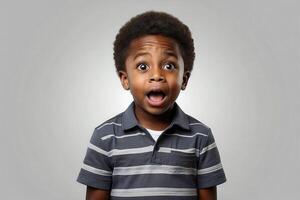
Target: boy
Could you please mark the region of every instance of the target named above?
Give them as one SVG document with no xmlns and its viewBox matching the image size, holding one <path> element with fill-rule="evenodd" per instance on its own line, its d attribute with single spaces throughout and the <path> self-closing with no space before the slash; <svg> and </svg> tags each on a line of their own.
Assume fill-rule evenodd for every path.
<svg viewBox="0 0 300 200">
<path fill-rule="evenodd" d="M 96 128 L 89 143 L 83 166 L 76 181 L 87 185 L 86 199 L 91 200 L 146 200 L 151 199 L 160 200 L 164 199 L 179 200 L 217 200 L 216 186 L 226 181 L 218 151 L 210 128 L 199 121 L 185 114 L 175 102 L 181 90 L 186 88 L 192 70 L 195 55 L 193 40 L 187 26 L 171 15 L 161 12 L 155 12 L 151 11 L 138 15 L 125 24 L 120 30 L 114 43 L 114 58 L 117 71 L 124 89 L 130 91 L 134 100 L 126 111 L 108 120 Z"/>
</svg>

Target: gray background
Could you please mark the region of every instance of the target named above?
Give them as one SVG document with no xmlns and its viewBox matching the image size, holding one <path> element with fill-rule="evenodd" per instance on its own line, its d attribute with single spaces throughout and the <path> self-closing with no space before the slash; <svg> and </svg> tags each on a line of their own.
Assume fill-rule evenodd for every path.
<svg viewBox="0 0 300 200">
<path fill-rule="evenodd" d="M 276 1 L 267 0 L 185 1 L 75 1 L 12 0 L 0 2 L 0 118 L 1 132 L 0 153 L 1 159 L 0 182 L 0 199 L 53 200 L 84 199 L 85 187 L 75 181 L 79 171 L 93 129 L 105 120 L 124 110 L 132 100 L 130 94 L 122 89 L 114 69 L 112 53 L 112 43 L 118 30 L 130 17 L 150 9 L 170 12 L 178 17 L 190 27 L 194 37 L 197 56 L 194 69 L 187 90 L 181 93 L 178 102 L 185 112 L 197 118 L 212 128 L 220 151 L 228 182 L 218 187 L 219 199 L 234 200 L 299 199 L 299 174 L 300 164 L 299 145 L 300 121 L 299 38 L 300 8 L 299 1 L 286 0 Z"/>
</svg>

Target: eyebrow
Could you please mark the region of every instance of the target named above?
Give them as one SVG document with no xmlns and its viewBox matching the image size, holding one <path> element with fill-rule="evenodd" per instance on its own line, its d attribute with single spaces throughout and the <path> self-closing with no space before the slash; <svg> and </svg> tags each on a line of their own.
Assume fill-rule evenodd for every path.
<svg viewBox="0 0 300 200">
<path fill-rule="evenodd" d="M 178 55 L 173 51 L 172 50 L 168 50 L 163 53 L 168 56 L 175 57 L 177 59 L 178 59 Z"/>
<path fill-rule="evenodd" d="M 167 56 L 174 57 L 177 59 L 178 59 L 178 55 L 173 51 L 171 50 L 167 50 L 166 52 L 165 50 L 163 54 Z M 141 53 L 137 53 L 134 57 L 133 59 L 135 60 L 136 58 L 140 56 L 144 56 L 151 55 L 150 53 L 146 52 L 139 52 Z"/>
<path fill-rule="evenodd" d="M 139 52 L 141 53 L 137 53 L 134 57 L 133 59 L 135 60 L 137 57 L 149 55 L 151 55 L 147 52 Z"/>
</svg>

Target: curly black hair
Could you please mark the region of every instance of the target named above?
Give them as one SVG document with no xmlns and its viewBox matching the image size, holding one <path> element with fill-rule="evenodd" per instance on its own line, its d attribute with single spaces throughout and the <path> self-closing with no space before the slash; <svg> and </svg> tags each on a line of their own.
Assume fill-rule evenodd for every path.
<svg viewBox="0 0 300 200">
<path fill-rule="evenodd" d="M 127 55 L 127 51 L 131 41 L 137 38 L 147 35 L 160 35 L 164 36 L 169 37 L 175 40 L 179 46 L 184 62 L 184 71 L 192 71 L 195 57 L 194 47 L 194 43 L 189 28 L 184 24 L 177 18 L 167 13 L 163 12 L 151 11 L 146 12 L 138 15 L 130 19 L 126 24 L 122 26 L 118 33 L 114 42 L 114 57 L 115 65 L 117 72 L 125 69 L 125 62 Z"/>
</svg>

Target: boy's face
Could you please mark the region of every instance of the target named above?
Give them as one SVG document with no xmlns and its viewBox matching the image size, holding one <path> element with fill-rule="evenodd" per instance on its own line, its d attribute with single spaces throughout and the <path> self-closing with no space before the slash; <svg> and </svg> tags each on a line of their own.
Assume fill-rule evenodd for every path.
<svg viewBox="0 0 300 200">
<path fill-rule="evenodd" d="M 184 90 L 187 84 L 190 72 L 184 72 L 184 62 L 178 45 L 173 39 L 159 35 L 147 35 L 136 39 L 131 42 L 127 53 L 127 57 L 125 61 L 125 71 L 120 71 L 119 74 L 122 85 L 126 90 L 130 90 L 135 102 L 135 112 L 141 112 L 148 115 L 161 115 L 172 109 L 173 105 L 179 94 L 181 89 Z"/>
</svg>

